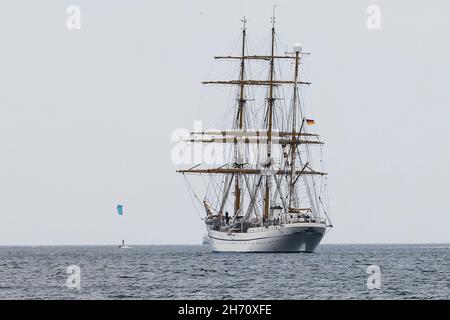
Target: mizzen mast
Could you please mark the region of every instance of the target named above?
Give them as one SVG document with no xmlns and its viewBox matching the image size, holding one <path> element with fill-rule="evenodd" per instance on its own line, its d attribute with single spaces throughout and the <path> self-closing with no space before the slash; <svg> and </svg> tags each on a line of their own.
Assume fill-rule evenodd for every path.
<svg viewBox="0 0 450 320">
<path fill-rule="evenodd" d="M 245 94 L 245 61 L 246 49 L 245 45 L 246 41 L 246 20 L 245 15 L 242 20 L 243 25 L 242 32 L 242 50 L 241 54 L 240 75 L 240 86 L 239 84 L 240 91 L 238 101 L 237 126 L 239 130 L 244 130 L 244 110 L 246 101 Z M 241 191 L 239 183 L 240 183 L 240 175 L 237 174 L 235 178 L 235 193 L 234 212 L 235 218 L 238 214 L 240 209 L 241 201 Z M 242 164 L 240 151 L 240 146 L 235 142 L 235 168 L 242 168 Z"/>
<path fill-rule="evenodd" d="M 293 208 L 292 207 L 292 201 L 294 197 L 296 198 L 294 185 L 297 179 L 294 180 L 295 162 L 295 158 L 297 143 L 296 144 L 297 136 L 296 128 L 297 124 L 296 122 L 297 112 L 298 85 L 297 84 L 298 79 L 299 63 L 301 48 L 300 44 L 296 44 L 294 47 L 295 55 L 295 61 L 294 82 L 294 86 L 292 110 L 292 131 L 291 158 L 290 162 L 291 168 L 289 190 L 289 209 Z"/>
</svg>

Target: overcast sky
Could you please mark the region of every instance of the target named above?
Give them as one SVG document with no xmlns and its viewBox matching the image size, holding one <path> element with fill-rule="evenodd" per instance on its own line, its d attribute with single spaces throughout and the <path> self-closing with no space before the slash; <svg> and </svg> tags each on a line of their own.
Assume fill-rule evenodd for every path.
<svg viewBox="0 0 450 320">
<path fill-rule="evenodd" d="M 191 128 L 196 119 L 210 124 L 224 113 L 227 101 L 219 89 L 203 89 L 199 81 L 222 75 L 212 56 L 228 53 L 231 45 L 239 38 L 241 16 L 247 16 L 249 40 L 263 48 L 269 32 L 273 4 L 277 4 L 277 32 L 287 47 L 298 41 L 312 54 L 305 65 L 310 82 L 311 111 L 325 145 L 332 219 L 335 227 L 325 238 L 325 243 L 450 243 L 450 198 L 449 193 L 450 165 L 450 43 L 448 39 L 450 26 L 448 1 L 242 1 L 124 1 L 23 1 L 0 2 L 0 245 L 49 244 L 116 244 L 123 238 L 134 244 L 199 244 L 205 230 L 193 207 L 185 185 L 171 160 L 171 133 L 178 128 Z M 81 30 L 68 30 L 66 8 L 72 4 L 81 7 Z M 381 30 L 369 30 L 366 26 L 368 5 L 378 5 L 381 10 Z M 124 217 L 119 217 L 115 210 L 117 203 L 124 203 Z"/>
</svg>

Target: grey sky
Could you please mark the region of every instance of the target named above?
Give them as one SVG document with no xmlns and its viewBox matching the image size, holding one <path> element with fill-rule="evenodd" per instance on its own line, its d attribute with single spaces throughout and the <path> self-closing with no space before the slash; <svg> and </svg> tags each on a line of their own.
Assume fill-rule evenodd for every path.
<svg viewBox="0 0 450 320">
<path fill-rule="evenodd" d="M 195 212 L 183 181 L 175 172 L 177 167 L 171 162 L 171 132 L 177 128 L 191 128 L 195 119 L 211 123 L 223 113 L 227 103 L 219 89 L 202 89 L 200 81 L 221 75 L 221 68 L 211 59 L 214 55 L 227 53 L 231 44 L 239 37 L 241 16 L 248 16 L 248 36 L 254 44 L 262 44 L 269 32 L 273 1 L 32 1 L 1 1 L 0 9 L 0 245 L 25 244 L 117 244 L 124 236 L 130 244 L 199 243 L 205 228 Z M 312 54 L 305 67 L 312 84 L 309 94 L 318 129 L 325 143 L 332 217 L 335 227 L 325 238 L 324 243 L 395 243 L 450 242 L 450 202 L 448 182 L 450 178 L 450 91 L 448 87 L 450 71 L 449 3 L 445 1 L 277 1 L 277 31 L 287 47 L 298 41 Z M 68 4 L 80 5 L 82 11 L 80 31 L 69 31 L 66 26 Z M 381 7 L 381 30 L 368 30 L 366 9 L 371 3 Z M 115 205 L 123 202 L 125 215 L 119 218 L 115 213 Z"/>
</svg>

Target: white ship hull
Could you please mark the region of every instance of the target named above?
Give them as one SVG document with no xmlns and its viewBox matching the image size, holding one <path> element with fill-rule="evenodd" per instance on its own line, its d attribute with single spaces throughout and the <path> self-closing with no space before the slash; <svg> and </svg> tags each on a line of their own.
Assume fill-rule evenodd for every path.
<svg viewBox="0 0 450 320">
<path fill-rule="evenodd" d="M 314 252 L 325 234 L 326 227 L 323 223 L 299 222 L 278 226 L 274 226 L 254 228 L 249 229 L 246 233 L 229 233 L 208 229 L 209 240 L 209 244 L 213 251 L 218 252 Z"/>
</svg>

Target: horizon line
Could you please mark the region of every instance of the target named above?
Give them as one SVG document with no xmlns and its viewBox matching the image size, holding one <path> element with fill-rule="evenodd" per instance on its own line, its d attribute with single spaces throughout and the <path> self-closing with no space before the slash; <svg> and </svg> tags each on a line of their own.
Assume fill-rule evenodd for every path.
<svg viewBox="0 0 450 320">
<path fill-rule="evenodd" d="M 369 242 L 367 243 L 323 243 L 319 246 L 336 245 L 450 245 L 450 242 L 424 242 L 420 243 L 416 242 L 403 242 L 381 243 Z M 80 244 L 0 244 L 0 247 L 52 247 L 75 246 L 87 246 L 91 247 L 98 246 L 117 246 L 122 243 L 98 244 Z M 127 245 L 140 246 L 203 246 L 201 242 L 197 243 L 179 244 L 161 243 L 157 244 L 155 243 L 145 244 L 131 243 L 127 243 Z"/>
</svg>

